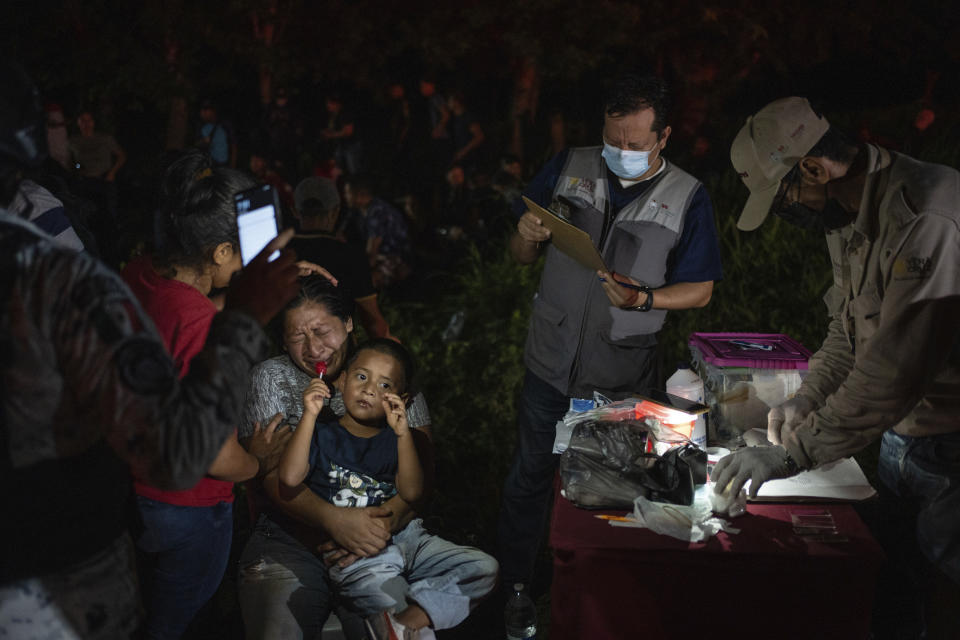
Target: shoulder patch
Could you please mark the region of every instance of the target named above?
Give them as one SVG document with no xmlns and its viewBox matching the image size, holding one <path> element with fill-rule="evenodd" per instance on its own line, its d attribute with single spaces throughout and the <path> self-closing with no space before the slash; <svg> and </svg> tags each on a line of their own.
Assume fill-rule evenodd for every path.
<svg viewBox="0 0 960 640">
<path fill-rule="evenodd" d="M 927 277 L 932 273 L 933 267 L 933 261 L 931 256 L 910 256 L 908 257 L 900 257 L 893 263 L 892 275 L 894 279 L 899 280 L 922 279 Z"/>
</svg>

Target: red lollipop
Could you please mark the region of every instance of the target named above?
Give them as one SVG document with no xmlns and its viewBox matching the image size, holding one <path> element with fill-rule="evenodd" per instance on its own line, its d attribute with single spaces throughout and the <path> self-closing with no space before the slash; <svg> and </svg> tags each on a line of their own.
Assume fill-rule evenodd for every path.
<svg viewBox="0 0 960 640">
<path fill-rule="evenodd" d="M 321 379 L 327 370 L 327 365 L 325 361 L 317 361 L 314 366 L 315 371 Z"/>
</svg>

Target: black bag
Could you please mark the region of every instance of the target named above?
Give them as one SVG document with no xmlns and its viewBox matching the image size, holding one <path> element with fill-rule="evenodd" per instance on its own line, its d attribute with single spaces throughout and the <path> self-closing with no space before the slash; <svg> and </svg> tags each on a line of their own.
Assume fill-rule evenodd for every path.
<svg viewBox="0 0 960 640">
<path fill-rule="evenodd" d="M 673 447 L 662 456 L 645 452 L 647 439 L 650 435 L 650 429 L 644 421 L 621 421 L 611 422 L 590 420 L 577 425 L 574 429 L 568 448 L 561 456 L 560 467 L 561 480 L 565 496 L 578 507 L 601 509 L 632 509 L 635 498 L 641 496 L 655 501 L 686 505 L 692 504 L 695 484 L 705 482 L 706 453 L 691 444 Z"/>
</svg>

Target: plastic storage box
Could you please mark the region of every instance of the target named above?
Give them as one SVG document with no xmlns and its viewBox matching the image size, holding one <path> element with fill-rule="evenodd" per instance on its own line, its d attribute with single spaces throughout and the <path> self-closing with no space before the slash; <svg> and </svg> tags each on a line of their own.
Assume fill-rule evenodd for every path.
<svg viewBox="0 0 960 640">
<path fill-rule="evenodd" d="M 704 384 L 705 402 L 710 408 L 708 416 L 708 443 L 718 445 L 739 445 L 742 441 L 741 433 L 752 428 L 766 429 L 768 409 L 795 395 L 805 374 L 811 354 L 803 345 L 783 334 L 733 333 L 692 333 L 689 340 L 692 359 Z"/>
</svg>

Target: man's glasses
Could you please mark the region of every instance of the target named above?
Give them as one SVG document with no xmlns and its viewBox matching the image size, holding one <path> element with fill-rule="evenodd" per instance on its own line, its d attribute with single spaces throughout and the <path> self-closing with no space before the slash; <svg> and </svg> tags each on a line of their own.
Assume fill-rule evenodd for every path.
<svg viewBox="0 0 960 640">
<path fill-rule="evenodd" d="M 771 212 L 778 217 L 795 226 L 802 228 L 820 231 L 824 231 L 824 220 L 821 212 L 813 209 L 801 202 L 802 176 L 798 165 L 792 168 L 782 179 L 780 188 L 771 206 Z M 794 197 L 788 198 L 788 194 L 792 193 L 795 187 Z"/>
</svg>

